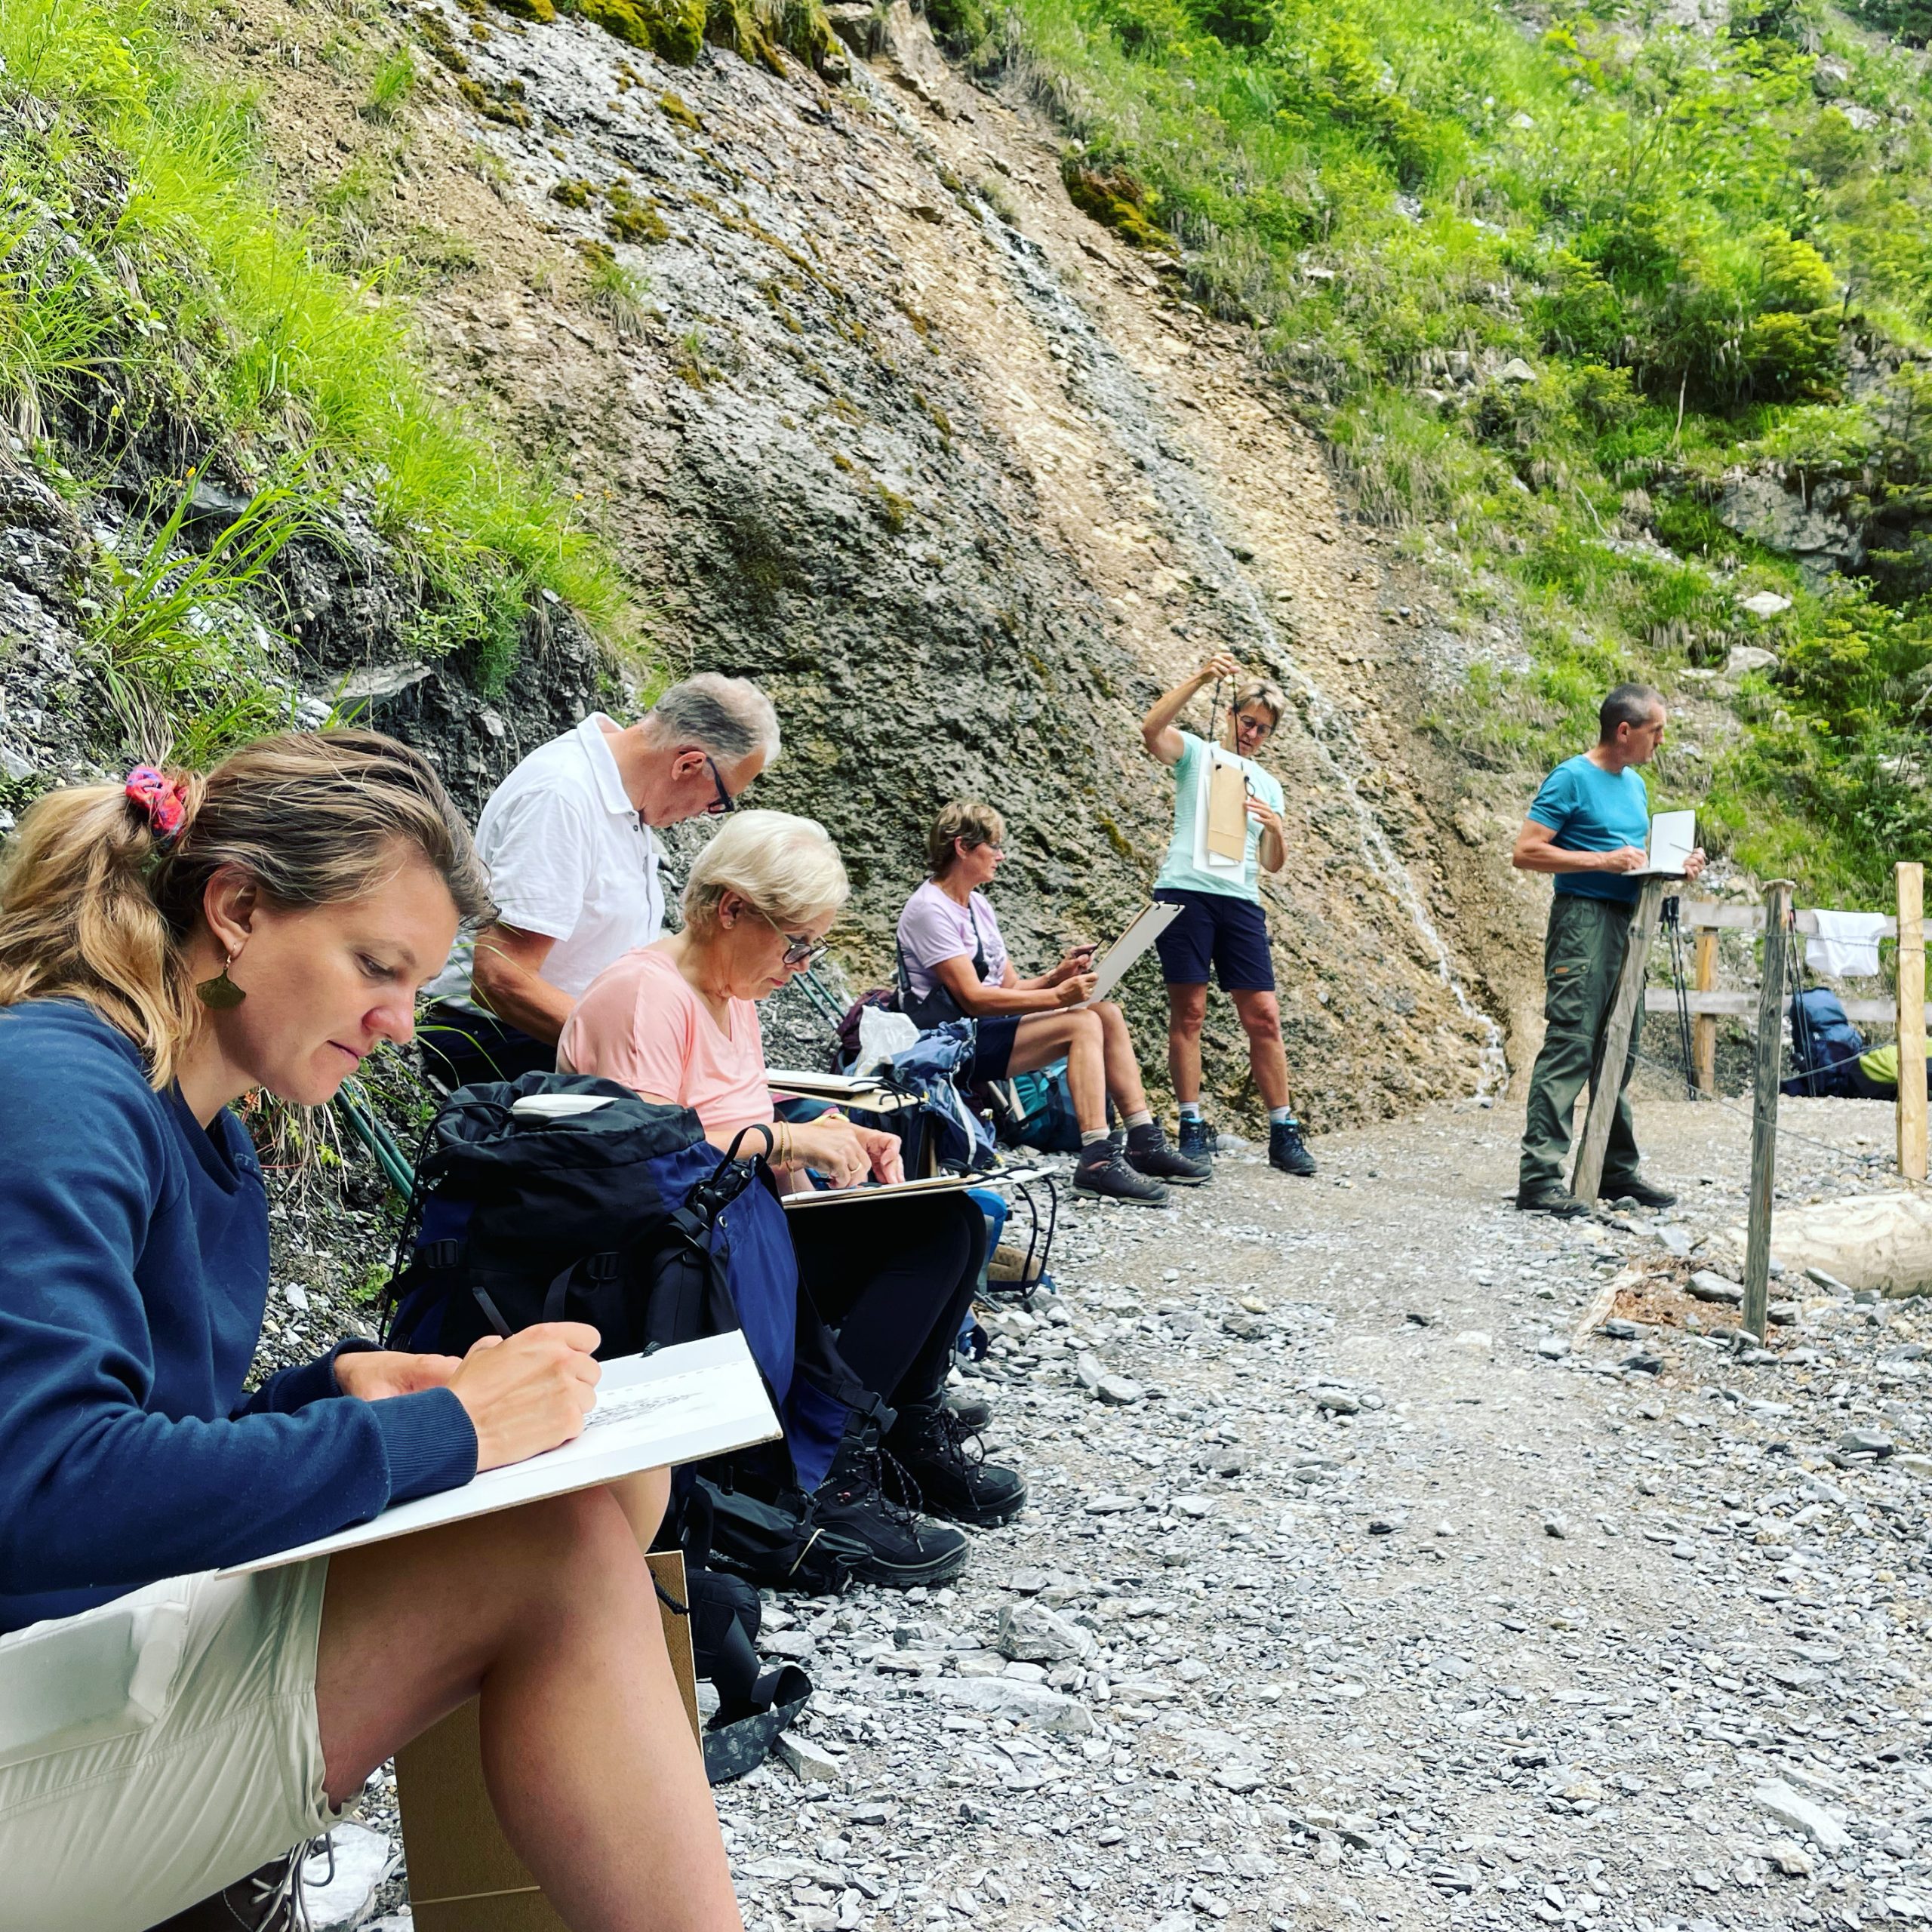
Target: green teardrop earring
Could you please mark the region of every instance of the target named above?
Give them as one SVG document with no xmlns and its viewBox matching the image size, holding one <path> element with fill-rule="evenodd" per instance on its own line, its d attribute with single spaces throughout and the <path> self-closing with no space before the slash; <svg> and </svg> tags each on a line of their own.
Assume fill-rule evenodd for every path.
<svg viewBox="0 0 1932 1932">
<path fill-rule="evenodd" d="M 229 1011 L 238 1007 L 246 998 L 245 992 L 231 980 L 228 970 L 233 962 L 232 955 L 228 956 L 219 975 L 196 983 L 195 995 L 205 1006 L 214 1011 Z"/>
</svg>

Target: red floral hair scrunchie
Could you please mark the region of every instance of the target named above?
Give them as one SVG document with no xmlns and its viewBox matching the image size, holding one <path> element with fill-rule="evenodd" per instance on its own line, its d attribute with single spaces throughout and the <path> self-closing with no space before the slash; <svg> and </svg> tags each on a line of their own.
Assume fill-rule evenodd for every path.
<svg viewBox="0 0 1932 1932">
<path fill-rule="evenodd" d="M 123 787 L 127 797 L 142 808 L 155 836 L 164 840 L 171 839 L 180 832 L 186 817 L 186 798 L 181 784 L 150 765 L 140 765 L 129 772 Z"/>
</svg>

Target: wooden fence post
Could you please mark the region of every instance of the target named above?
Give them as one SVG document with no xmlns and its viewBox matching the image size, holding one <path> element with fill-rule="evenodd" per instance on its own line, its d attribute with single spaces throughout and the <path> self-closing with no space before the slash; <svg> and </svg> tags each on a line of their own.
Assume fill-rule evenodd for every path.
<svg viewBox="0 0 1932 1932">
<path fill-rule="evenodd" d="M 1742 1327 L 1761 1341 L 1766 1331 L 1777 1112 L 1783 1063 L 1782 1038 L 1791 936 L 1792 881 L 1769 881 L 1765 888 L 1766 920 L 1754 1064 L 1752 1151 Z"/>
<path fill-rule="evenodd" d="M 1693 1020 L 1694 1065 L 1695 1083 L 1699 1093 L 1715 1098 L 1717 1017 L 1713 1014 L 1698 1014 Z M 1700 928 L 1696 934 L 1694 965 L 1694 989 L 1700 993 L 1715 990 L 1719 934 L 1713 928 Z"/>
<path fill-rule="evenodd" d="M 1900 1176 L 1919 1181 L 1927 1177 L 1927 1112 L 1924 1004 L 1925 974 L 1923 928 L 1923 867 L 1919 862 L 1900 862 L 1897 865 L 1897 955 L 1898 1077 L 1897 1095 L 1897 1164 Z"/>
<path fill-rule="evenodd" d="M 1655 877 L 1644 881 L 1628 926 L 1625 957 L 1606 1025 L 1572 1178 L 1571 1192 L 1586 1204 L 1596 1199 L 1625 1065 L 1640 1012 L 1651 949 L 1658 924 L 1663 899 L 1679 885 L 1674 878 Z"/>
</svg>

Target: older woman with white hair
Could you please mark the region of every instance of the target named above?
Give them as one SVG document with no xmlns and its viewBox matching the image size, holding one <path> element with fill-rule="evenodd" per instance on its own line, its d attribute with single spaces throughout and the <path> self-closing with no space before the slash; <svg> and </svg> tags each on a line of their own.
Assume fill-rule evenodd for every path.
<svg viewBox="0 0 1932 1932">
<path fill-rule="evenodd" d="M 626 955 L 593 981 L 563 1028 L 559 1067 L 621 1081 L 649 1100 L 691 1107 L 721 1149 L 751 1126 L 767 1128 L 774 1168 L 800 1176 L 809 1170 L 839 1186 L 902 1177 L 897 1139 L 833 1115 L 801 1125 L 774 1121 L 756 1006 L 825 952 L 826 936 L 850 894 L 837 847 L 815 820 L 755 810 L 733 815 L 693 865 L 681 900 L 683 930 Z M 948 1363 L 984 1260 L 984 1217 L 963 1192 L 884 1201 L 816 1205 L 788 1219 L 801 1281 L 857 1377 L 897 1412 L 881 1475 L 858 1427 L 848 1434 L 826 1481 L 803 1506 L 861 1576 L 903 1587 L 956 1574 L 968 1548 L 957 1531 L 910 1515 L 912 1509 L 983 1527 L 1007 1521 L 1025 1501 L 1023 1481 L 977 1458 L 942 1394 Z"/>
</svg>

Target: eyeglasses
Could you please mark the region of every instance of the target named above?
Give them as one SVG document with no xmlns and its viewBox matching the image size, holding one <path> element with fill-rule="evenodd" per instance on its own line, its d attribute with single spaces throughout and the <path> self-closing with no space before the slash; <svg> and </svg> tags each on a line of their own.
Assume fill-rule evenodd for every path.
<svg viewBox="0 0 1932 1932">
<path fill-rule="evenodd" d="M 1265 740 L 1272 735 L 1275 728 L 1272 722 L 1266 722 L 1237 713 L 1234 719 L 1237 728 L 1244 727 L 1260 739 Z"/>
<path fill-rule="evenodd" d="M 829 951 L 829 941 L 826 940 L 816 940 L 785 933 L 769 916 L 761 911 L 758 915 L 787 942 L 781 961 L 787 967 L 808 967 Z"/>
<path fill-rule="evenodd" d="M 715 793 L 715 800 L 704 808 L 706 815 L 718 816 L 728 814 L 737 808 L 737 801 L 726 789 L 713 758 L 708 753 L 704 755 L 705 761 L 712 777 Z"/>
</svg>

